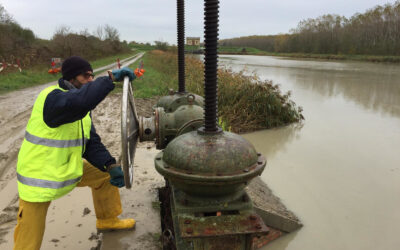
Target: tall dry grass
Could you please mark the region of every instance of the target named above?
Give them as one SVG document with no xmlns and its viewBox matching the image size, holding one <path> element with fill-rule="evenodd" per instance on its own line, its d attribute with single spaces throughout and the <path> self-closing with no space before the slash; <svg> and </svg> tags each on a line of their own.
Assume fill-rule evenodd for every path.
<svg viewBox="0 0 400 250">
<path fill-rule="evenodd" d="M 234 132 L 240 133 L 282 126 L 303 120 L 302 108 L 297 106 L 290 98 L 290 93 L 282 93 L 278 85 L 274 85 L 271 81 L 262 81 L 256 76 L 248 76 L 243 72 L 235 73 L 228 69 L 218 69 L 218 108 L 220 121 L 224 126 Z M 177 64 L 177 57 L 175 54 L 158 51 L 153 51 L 148 54 L 146 58 L 146 64 L 154 70 L 166 75 L 169 80 L 161 83 L 164 89 L 171 88 L 176 89 L 178 85 Z M 204 90 L 204 64 L 199 60 L 192 57 L 186 57 L 186 90 L 203 96 Z"/>
</svg>

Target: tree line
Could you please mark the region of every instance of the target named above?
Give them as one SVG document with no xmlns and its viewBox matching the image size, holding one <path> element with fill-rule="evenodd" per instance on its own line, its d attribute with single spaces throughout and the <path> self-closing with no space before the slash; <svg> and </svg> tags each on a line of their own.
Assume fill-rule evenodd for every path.
<svg viewBox="0 0 400 250">
<path fill-rule="evenodd" d="M 353 55 L 357 54 L 372 55 L 400 55 L 400 0 L 397 0 L 394 4 L 379 5 L 366 11 L 365 13 L 357 13 L 349 18 L 333 14 L 329 14 L 314 18 L 310 18 L 299 22 L 296 28 L 292 29 L 289 34 L 284 34 L 264 36 L 251 36 L 221 40 L 220 46 L 251 47 L 270 52 L 293 53 L 337 54 L 348 54 Z"/>
<path fill-rule="evenodd" d="M 99 26 L 95 31 L 91 33 L 86 29 L 79 32 L 73 32 L 69 27 L 65 26 L 59 27 L 55 32 L 50 40 L 41 39 L 36 37 L 32 30 L 20 26 L 0 3 L 0 61 L 14 62 L 17 57 L 24 66 L 44 62 L 48 63 L 52 57 L 58 57 L 65 58 L 74 55 L 79 55 L 88 59 L 94 59 L 131 50 L 126 41 L 121 42 L 119 36 L 119 31 L 115 28 L 109 25 Z"/>
</svg>

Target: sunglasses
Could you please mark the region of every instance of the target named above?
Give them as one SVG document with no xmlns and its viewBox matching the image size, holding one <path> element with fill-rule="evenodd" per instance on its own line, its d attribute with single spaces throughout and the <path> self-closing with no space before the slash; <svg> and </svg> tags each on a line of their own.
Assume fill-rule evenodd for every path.
<svg viewBox="0 0 400 250">
<path fill-rule="evenodd" d="M 83 73 L 82 75 L 87 79 L 91 77 L 93 78 L 96 76 L 92 73 Z"/>
</svg>

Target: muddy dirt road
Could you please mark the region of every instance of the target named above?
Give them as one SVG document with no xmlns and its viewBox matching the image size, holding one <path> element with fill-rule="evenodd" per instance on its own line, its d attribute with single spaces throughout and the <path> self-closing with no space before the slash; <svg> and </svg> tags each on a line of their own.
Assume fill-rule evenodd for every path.
<svg viewBox="0 0 400 250">
<path fill-rule="evenodd" d="M 31 109 L 37 94 L 46 87 L 55 82 L 9 93 L 0 97 L 0 237 L 0 249 L 12 249 L 13 241 L 13 233 L 16 222 L 16 216 L 18 209 L 18 198 L 16 176 L 16 164 L 18 152 L 24 136 L 25 127 L 30 115 Z M 77 188 L 65 197 L 52 202 L 49 209 L 42 249 L 52 249 L 56 247 L 66 249 L 90 249 L 99 245 L 95 227 L 95 217 L 90 190 L 86 188 Z M 133 211 L 146 210 L 147 212 L 127 212 L 122 215 L 134 217 L 138 222 L 138 226 L 136 232 L 127 232 L 136 235 L 139 249 L 145 245 L 149 249 L 158 249 L 154 241 L 154 236 L 150 232 L 159 232 L 158 220 L 158 210 L 148 212 L 156 193 L 152 190 L 140 188 L 141 183 L 148 181 L 162 184 L 162 178 L 153 169 L 147 170 L 138 168 L 135 172 L 136 176 L 135 180 L 137 188 L 133 191 L 131 190 L 121 189 L 121 195 L 124 207 L 134 208 Z M 111 94 L 93 111 L 93 121 L 98 132 L 102 138 L 103 143 L 118 160 L 120 156 L 120 116 L 121 94 Z M 152 144 L 143 144 L 138 145 L 138 151 L 137 165 L 152 165 L 153 155 L 157 153 Z M 139 115 L 151 115 L 151 107 L 156 103 L 156 98 L 151 99 L 140 99 L 136 100 Z M 124 201 L 124 197 L 133 195 L 139 198 L 127 205 Z M 141 55 L 128 60 L 124 65 L 129 65 L 138 59 Z M 141 213 L 142 218 L 136 216 Z"/>
</svg>

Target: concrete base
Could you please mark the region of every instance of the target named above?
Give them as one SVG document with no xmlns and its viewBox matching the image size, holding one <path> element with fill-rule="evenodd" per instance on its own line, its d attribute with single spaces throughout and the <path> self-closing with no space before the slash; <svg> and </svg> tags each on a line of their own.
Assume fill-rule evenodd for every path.
<svg viewBox="0 0 400 250">
<path fill-rule="evenodd" d="M 246 189 L 248 194 L 253 202 L 254 209 L 263 219 L 265 224 L 268 226 L 282 231 L 288 233 L 292 232 L 302 227 L 302 225 L 298 218 L 290 211 L 282 203 L 279 198 L 275 196 L 266 184 L 257 176 L 250 184 Z"/>
<path fill-rule="evenodd" d="M 257 176 L 246 189 L 247 192 L 253 202 L 253 207 L 257 214 L 262 218 L 264 222 L 270 229 L 269 233 L 260 237 L 255 237 L 253 240 L 253 249 L 257 249 L 266 245 L 270 242 L 286 234 L 295 231 L 303 226 L 297 217 L 283 205 L 279 198 L 274 195 L 267 185 Z"/>
</svg>

